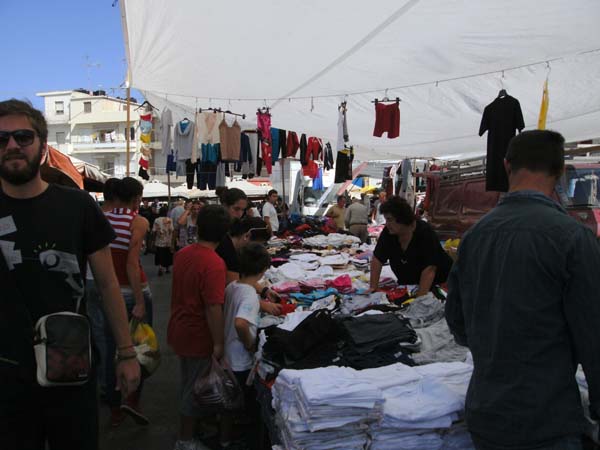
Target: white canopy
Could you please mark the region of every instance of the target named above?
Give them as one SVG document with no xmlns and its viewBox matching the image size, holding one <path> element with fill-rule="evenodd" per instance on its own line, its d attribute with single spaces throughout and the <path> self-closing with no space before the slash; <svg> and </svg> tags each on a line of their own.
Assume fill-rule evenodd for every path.
<svg viewBox="0 0 600 450">
<path fill-rule="evenodd" d="M 544 81 L 549 74 L 550 104 L 547 127 L 561 131 L 569 141 L 600 137 L 600 3 L 596 0 L 379 0 L 375 2 L 352 0 L 318 0 L 288 1 L 266 0 L 214 2 L 191 0 L 121 0 L 123 24 L 132 87 L 140 89 L 153 105 L 161 109 L 168 105 L 178 120 L 197 107 L 219 107 L 245 114 L 253 121 L 257 107 L 272 106 L 273 126 L 330 139 L 335 148 L 338 103 L 347 100 L 350 141 L 357 147 L 360 160 L 400 158 L 404 156 L 444 156 L 485 152 L 486 140 L 477 135 L 483 108 L 495 98 L 502 87 L 520 101 L 527 129 L 536 127 Z M 401 133 L 398 139 L 372 137 L 375 115 L 372 100 L 386 95 L 391 98 L 401 97 Z"/>
<path fill-rule="evenodd" d="M 143 198 L 166 197 L 168 196 L 168 186 L 155 180 L 154 180 L 145 184 L 144 183 Z"/>
</svg>

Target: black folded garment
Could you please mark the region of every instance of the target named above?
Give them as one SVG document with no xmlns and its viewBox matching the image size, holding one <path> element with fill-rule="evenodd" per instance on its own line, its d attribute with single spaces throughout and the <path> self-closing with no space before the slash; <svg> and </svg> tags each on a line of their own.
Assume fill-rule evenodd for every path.
<svg viewBox="0 0 600 450">
<path fill-rule="evenodd" d="M 350 345 L 360 354 L 365 354 L 373 351 L 378 348 L 385 347 L 390 347 L 401 342 L 407 342 L 412 343 L 416 342 L 417 338 L 416 332 L 412 329 L 408 320 L 399 317 L 391 313 L 386 314 L 374 315 L 365 315 L 358 317 L 350 317 L 342 319 L 340 323 L 341 328 L 346 341 Z"/>
<path fill-rule="evenodd" d="M 288 367 L 289 367 L 289 361 L 298 361 L 305 357 L 314 348 L 325 341 L 336 342 L 338 339 L 338 329 L 329 311 L 325 309 L 321 309 L 314 312 L 300 323 L 292 332 L 274 327 L 266 329 L 267 341 L 263 349 L 270 359 Z"/>
<path fill-rule="evenodd" d="M 411 367 L 416 365 L 409 355 L 401 348 L 397 344 L 391 348 L 379 348 L 375 351 L 364 354 L 357 351 L 354 347 L 350 346 L 345 347 L 341 352 L 341 358 L 334 365 L 346 366 L 358 370 L 381 367 L 397 363 L 402 363 Z"/>
</svg>

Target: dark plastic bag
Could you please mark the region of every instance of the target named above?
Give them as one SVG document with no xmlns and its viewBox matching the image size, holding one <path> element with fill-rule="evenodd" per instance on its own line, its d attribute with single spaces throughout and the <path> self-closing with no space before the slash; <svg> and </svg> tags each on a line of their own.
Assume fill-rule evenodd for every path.
<svg viewBox="0 0 600 450">
<path fill-rule="evenodd" d="M 232 411 L 242 409 L 244 405 L 244 398 L 242 389 L 238 383 L 233 373 L 229 367 L 220 363 L 214 356 L 208 369 L 198 376 L 195 382 L 193 391 L 196 404 L 201 407 L 219 410 Z"/>
</svg>

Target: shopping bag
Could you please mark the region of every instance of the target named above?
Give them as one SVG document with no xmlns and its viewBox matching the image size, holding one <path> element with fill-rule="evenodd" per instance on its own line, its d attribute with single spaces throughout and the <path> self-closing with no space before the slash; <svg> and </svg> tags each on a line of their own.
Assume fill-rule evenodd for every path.
<svg viewBox="0 0 600 450">
<path fill-rule="evenodd" d="M 147 323 L 141 322 L 134 318 L 130 322 L 130 333 L 138 361 L 141 367 L 143 376 L 147 377 L 154 373 L 160 364 L 161 357 L 158 342 L 155 334 L 151 326 Z"/>
<path fill-rule="evenodd" d="M 213 357 L 207 370 L 200 374 L 195 381 L 193 390 L 195 401 L 199 407 L 214 409 L 221 411 L 233 411 L 242 409 L 244 405 L 243 391 L 230 368 Z"/>
</svg>

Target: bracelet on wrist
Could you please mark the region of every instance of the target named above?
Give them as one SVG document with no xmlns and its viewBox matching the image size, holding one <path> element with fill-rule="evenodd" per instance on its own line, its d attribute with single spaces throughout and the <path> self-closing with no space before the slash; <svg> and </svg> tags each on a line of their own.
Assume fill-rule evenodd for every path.
<svg viewBox="0 0 600 450">
<path fill-rule="evenodd" d="M 119 362 L 136 359 L 137 358 L 137 354 L 123 355 L 118 354 L 117 357 L 117 362 Z"/>
</svg>

